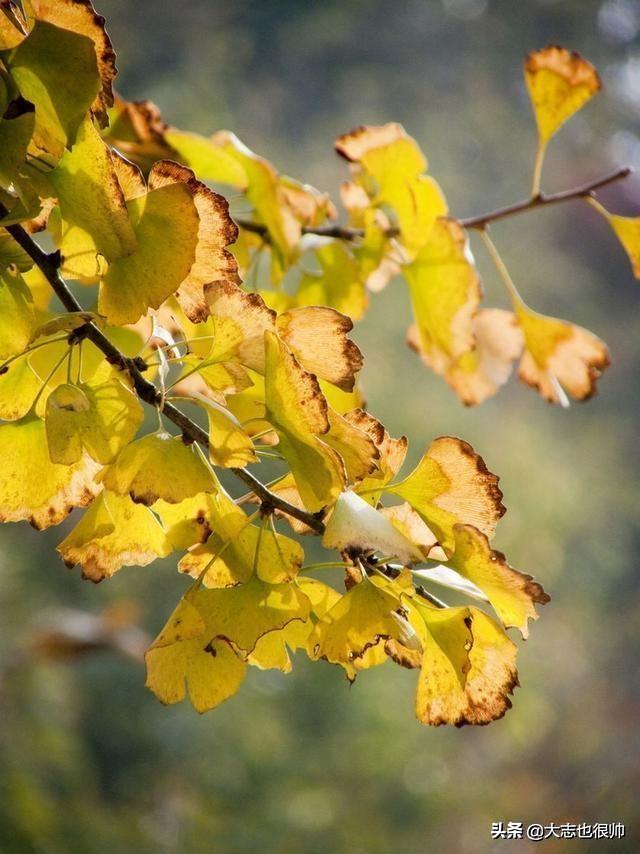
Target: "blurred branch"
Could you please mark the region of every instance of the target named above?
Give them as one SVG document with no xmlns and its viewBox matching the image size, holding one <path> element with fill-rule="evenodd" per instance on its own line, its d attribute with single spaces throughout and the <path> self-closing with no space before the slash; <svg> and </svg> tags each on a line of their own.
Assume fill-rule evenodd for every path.
<svg viewBox="0 0 640 854">
<path fill-rule="evenodd" d="M 208 448 L 209 444 L 209 434 L 169 402 L 163 401 L 161 391 L 141 374 L 147 367 L 143 360 L 129 358 L 118 349 L 94 323 L 87 323 L 72 333 L 75 342 L 87 338 L 104 354 L 108 362 L 129 374 L 138 397 L 144 402 L 157 409 L 161 407 L 164 415 L 181 430 L 185 437 Z M 6 225 L 6 230 L 37 265 L 68 312 L 82 312 L 83 310 L 59 272 L 60 252 L 48 254 L 42 250 L 29 233 L 20 225 Z M 316 516 L 291 504 L 272 492 L 247 470 L 234 467 L 231 472 L 246 483 L 260 499 L 265 509 L 276 509 L 303 522 L 317 533 L 324 533 L 324 524 Z M 0 219 L 10 212 L 0 203 Z"/>
<path fill-rule="evenodd" d="M 542 193 L 483 214 L 459 220 L 460 224 L 467 229 L 483 230 L 488 224 L 532 210 L 569 201 L 582 199 L 590 196 L 597 190 L 628 177 L 634 170 L 630 167 L 622 167 L 607 175 L 570 189 L 550 194 Z M 302 233 L 350 241 L 362 238 L 365 230 L 337 224 L 317 227 L 307 226 L 302 227 Z M 269 241 L 269 230 L 264 224 L 238 219 L 237 224 L 245 230 L 262 236 L 265 241 Z M 398 228 L 390 228 L 385 232 L 387 237 L 395 237 L 399 235 Z"/>
</svg>

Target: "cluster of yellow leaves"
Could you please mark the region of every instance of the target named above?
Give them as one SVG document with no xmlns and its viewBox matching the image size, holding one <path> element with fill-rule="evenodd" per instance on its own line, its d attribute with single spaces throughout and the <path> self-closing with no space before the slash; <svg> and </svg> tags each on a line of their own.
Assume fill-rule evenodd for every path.
<svg viewBox="0 0 640 854">
<path fill-rule="evenodd" d="M 486 308 L 465 224 L 454 218 L 417 142 L 397 123 L 359 128 L 338 138 L 334 148 L 349 164 L 350 178 L 340 189 L 349 224 L 335 226 L 336 209 L 327 195 L 282 174 L 225 130 L 206 138 L 168 126 L 151 102 L 130 103 L 112 95 L 116 59 L 103 24 L 88 0 L 5 0 L 0 6 L 0 201 L 8 213 L 0 226 L 18 222 L 32 235 L 45 229 L 59 252 L 60 268 L 91 308 L 68 315 L 51 310 L 42 274 L 4 228 L 0 236 L 0 521 L 29 521 L 38 529 L 61 523 L 74 508 L 88 508 L 57 547 L 64 562 L 97 583 L 127 566 L 146 566 L 175 552 L 190 587 L 147 654 L 148 685 L 165 704 L 189 698 L 202 713 L 236 693 L 249 666 L 290 671 L 292 651 L 338 665 L 352 682 L 361 671 L 390 661 L 418 672 L 416 714 L 424 724 L 485 724 L 504 715 L 517 680 L 512 628 L 527 638 L 529 622 L 549 597 L 532 577 L 512 568 L 492 543 L 504 508 L 497 478 L 468 444 L 449 435 L 433 440 L 412 470 L 402 475 L 408 445 L 365 411 L 357 380 L 364 360 L 350 334 L 373 293 L 400 275 L 407 283 L 414 315 L 407 341 L 468 405 L 496 394 L 519 360 L 518 376 L 554 404 L 589 397 L 608 362 L 607 348 L 595 335 L 569 322 L 537 314 L 523 302 L 498 258 L 513 309 Z M 595 69 L 579 56 L 554 46 L 528 56 L 524 72 L 539 131 L 534 190 L 538 185 L 544 154 L 553 135 L 600 87 Z M 110 366 L 82 330 L 91 322 L 156 385 L 160 421 L 163 401 L 191 408 L 199 424 L 208 426 L 208 448 L 148 425 L 130 373 Z M 275 527 L 284 519 L 297 535 L 323 530 L 322 543 L 346 571 L 344 593 L 308 575 L 302 543 Z M 277 467 L 269 503 L 254 493 L 235 499 L 221 486 L 216 469 L 243 470 L 266 462 Z M 640 277 L 640 227 L 637 219 L 613 215 L 590 199 L 616 232 Z M 202 181 L 231 188 L 242 199 L 239 230 L 224 198 Z M 434 584 L 474 603 L 447 605 L 430 592 Z M 300 519 L 286 514 L 282 500 L 305 513 Z"/>
</svg>

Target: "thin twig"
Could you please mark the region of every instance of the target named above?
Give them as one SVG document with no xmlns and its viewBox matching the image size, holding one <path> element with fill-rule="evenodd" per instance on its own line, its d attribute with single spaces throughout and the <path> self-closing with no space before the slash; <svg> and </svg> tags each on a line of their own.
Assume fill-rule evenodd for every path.
<svg viewBox="0 0 640 854">
<path fill-rule="evenodd" d="M 537 208 L 589 197 L 595 191 L 627 177 L 633 173 L 632 167 L 622 167 L 609 174 L 571 189 L 549 194 L 542 193 L 487 213 L 458 220 L 467 229 L 483 229 L 490 223 L 526 212 Z M 325 226 L 304 226 L 301 233 L 351 241 L 362 238 L 365 230 L 336 224 Z M 244 229 L 269 239 L 268 229 L 264 224 L 238 219 L 237 224 Z M 390 228 L 385 233 L 388 238 L 398 236 L 399 232 L 397 228 Z"/>
<path fill-rule="evenodd" d="M 138 397 L 144 402 L 157 409 L 161 401 L 161 392 L 141 374 L 146 367 L 142 360 L 127 357 L 114 345 L 94 323 L 87 323 L 72 333 L 76 340 L 88 339 L 103 353 L 109 363 L 129 374 Z M 67 311 L 78 312 L 83 310 L 59 272 L 60 256 L 58 252 L 51 254 L 45 253 L 21 225 L 4 226 L 8 232 L 40 269 Z M 293 505 L 271 492 L 253 475 L 244 468 L 232 468 L 231 472 L 246 483 L 265 504 L 299 520 L 320 534 L 324 532 L 324 524 L 316 516 Z M 208 433 L 185 415 L 172 404 L 165 400 L 162 413 L 180 429 L 185 437 L 208 448 L 209 438 Z M 0 203 L 0 219 L 9 213 Z"/>
</svg>

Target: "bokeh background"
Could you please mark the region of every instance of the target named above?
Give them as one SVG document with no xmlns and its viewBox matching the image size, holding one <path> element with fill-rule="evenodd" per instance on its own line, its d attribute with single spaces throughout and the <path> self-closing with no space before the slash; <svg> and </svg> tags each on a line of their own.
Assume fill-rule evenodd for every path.
<svg viewBox="0 0 640 854">
<path fill-rule="evenodd" d="M 415 460 L 432 437 L 446 433 L 466 437 L 500 475 L 508 510 L 496 540 L 514 564 L 538 576 L 553 598 L 518 655 L 522 685 L 506 718 L 486 728 L 424 729 L 413 719 L 414 674 L 388 665 L 363 675 L 351 689 L 337 669 L 297 658 L 292 676 L 254 671 L 238 696 L 203 718 L 186 705 L 164 709 L 144 687 L 144 668 L 111 651 L 56 663 L 29 652 L 33 640 L 47 623 L 138 608 L 143 629 L 153 634 L 162 624 L 185 585 L 172 560 L 125 571 L 97 588 L 63 567 L 53 552 L 62 530 L 38 534 L 24 524 L 0 529 L 0 850 L 4 852 L 347 852 L 351 854 L 533 850 L 532 842 L 491 843 L 491 821 L 624 821 L 628 827 L 626 841 L 543 843 L 548 851 L 640 851 L 638 725 L 640 721 L 638 471 L 640 339 L 640 291 L 611 232 L 591 209 L 573 203 L 496 225 L 493 234 L 525 298 L 534 308 L 586 325 L 610 343 L 613 361 L 594 400 L 561 412 L 515 382 L 479 409 L 467 410 L 403 345 L 409 310 L 405 286 L 397 282 L 377 297 L 355 334 L 368 359 L 362 380 L 370 408 L 396 435 L 407 432 Z M 543 181 L 547 190 L 564 188 L 623 164 L 640 167 L 640 3 L 635 0 L 428 0 L 326 0 L 137 2 L 102 0 L 98 9 L 106 16 L 119 56 L 119 89 L 128 99 L 153 98 L 177 126 L 209 133 L 226 126 L 284 171 L 334 193 L 347 172 L 331 148 L 335 136 L 359 124 L 400 120 L 422 145 L 455 213 L 464 217 L 516 199 L 527 193 L 536 134 L 520 71 L 524 53 L 553 41 L 582 51 L 601 71 L 606 88 L 551 144 Z M 620 213 L 640 213 L 640 181 L 632 179 L 602 195 Z M 506 305 L 494 273 L 474 243 L 490 304 Z"/>
</svg>

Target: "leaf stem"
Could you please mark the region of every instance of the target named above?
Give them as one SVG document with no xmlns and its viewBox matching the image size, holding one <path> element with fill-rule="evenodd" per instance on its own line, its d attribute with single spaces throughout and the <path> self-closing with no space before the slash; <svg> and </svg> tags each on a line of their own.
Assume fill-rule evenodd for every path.
<svg viewBox="0 0 640 854">
<path fill-rule="evenodd" d="M 481 230 L 481 236 L 485 244 L 489 254 L 496 268 L 515 309 L 525 304 L 517 289 L 509 273 L 507 268 L 496 247 L 489 235 L 487 229 Z"/>
<path fill-rule="evenodd" d="M 532 179 L 531 199 L 541 196 L 541 179 L 543 163 L 546 150 L 546 146 L 539 141 L 536 150 Z"/>
</svg>

